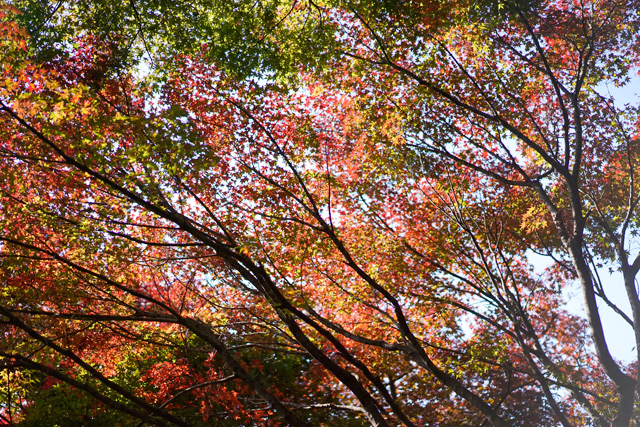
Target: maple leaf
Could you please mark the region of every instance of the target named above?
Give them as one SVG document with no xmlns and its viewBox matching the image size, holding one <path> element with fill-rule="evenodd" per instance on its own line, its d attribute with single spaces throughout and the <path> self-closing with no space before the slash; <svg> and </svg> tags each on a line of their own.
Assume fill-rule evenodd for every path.
<svg viewBox="0 0 640 427">
<path fill-rule="evenodd" d="M 628 366 L 614 358 L 601 323 L 604 305 L 637 331 L 640 303 L 634 286 L 639 264 L 633 238 L 638 232 L 638 115 L 635 107 L 622 107 L 599 91 L 604 82 L 624 83 L 639 62 L 637 3 L 547 1 L 530 3 L 452 2 L 196 2 L 188 8 L 149 0 L 125 5 L 102 2 L 16 2 L 0 10 L 0 74 L 0 295 L 0 367 L 7 388 L 1 391 L 0 416 L 10 423 L 59 423 L 86 415 L 105 424 L 194 425 L 357 425 L 629 426 L 636 417 L 637 360 Z M 606 264 L 621 271 L 632 314 L 614 303 L 597 269 Z M 577 278 L 587 308 L 584 320 L 566 310 L 566 291 Z M 530 260 L 530 252 L 547 255 L 552 265 L 539 275 Z"/>
</svg>

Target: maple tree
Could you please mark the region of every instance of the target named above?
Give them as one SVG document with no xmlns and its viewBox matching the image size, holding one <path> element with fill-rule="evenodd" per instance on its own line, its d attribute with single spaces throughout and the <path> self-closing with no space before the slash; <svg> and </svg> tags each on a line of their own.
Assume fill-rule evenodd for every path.
<svg viewBox="0 0 640 427">
<path fill-rule="evenodd" d="M 623 363 L 613 358 L 602 327 L 601 308 L 609 306 L 635 330 L 636 351 L 640 351 L 640 304 L 635 283 L 640 263 L 635 245 L 638 223 L 638 120 L 636 106 L 619 106 L 603 87 L 627 83 L 638 68 L 638 3 L 633 1 L 439 2 L 170 2 L 152 0 L 130 3 L 21 1 L 1 7 L 0 141 L 1 369 L 0 418 L 5 424 L 150 425 L 361 425 L 626 426 L 639 424 L 637 362 Z M 621 271 L 631 311 L 627 313 L 607 297 L 610 285 L 599 278 L 603 266 Z M 587 318 L 567 312 L 564 290 L 574 282 L 581 286 Z M 531 266 L 530 253 L 546 255 L 552 263 L 541 275 Z"/>
</svg>

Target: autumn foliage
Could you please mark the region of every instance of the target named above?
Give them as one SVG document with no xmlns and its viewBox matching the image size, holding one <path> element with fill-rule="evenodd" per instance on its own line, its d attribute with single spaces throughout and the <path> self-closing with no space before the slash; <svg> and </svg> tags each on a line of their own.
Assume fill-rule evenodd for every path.
<svg viewBox="0 0 640 427">
<path fill-rule="evenodd" d="M 63 425 L 252 426 L 630 426 L 639 424 L 637 360 L 625 363 L 613 358 L 601 323 L 604 306 L 632 326 L 640 352 L 640 303 L 635 282 L 640 265 L 637 247 L 640 154 L 637 107 L 620 104 L 605 89 L 638 78 L 640 8 L 636 1 L 427 2 L 198 1 L 179 3 L 150 0 L 131 3 L 19 1 L 0 9 L 0 424 L 22 426 Z M 617 306 L 608 297 L 615 285 L 601 279 L 604 270 L 620 271 L 630 310 Z M 584 316 L 567 309 L 567 297 L 573 288 L 583 294 Z M 532 264 L 533 254 L 549 259 L 544 266 Z"/>
</svg>

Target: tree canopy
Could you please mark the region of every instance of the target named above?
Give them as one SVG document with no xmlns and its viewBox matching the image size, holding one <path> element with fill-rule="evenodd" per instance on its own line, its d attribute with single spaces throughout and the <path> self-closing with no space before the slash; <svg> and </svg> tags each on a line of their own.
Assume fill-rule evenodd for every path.
<svg viewBox="0 0 640 427">
<path fill-rule="evenodd" d="M 639 426 L 640 301 L 637 284 L 640 183 L 635 171 L 640 162 L 638 106 L 619 103 L 606 87 L 622 87 L 637 77 L 640 55 L 640 4 L 634 0 L 493 0 L 473 1 L 131 0 L 127 2 L 15 0 L 0 7 L 0 422 L 8 425 L 153 426 L 627 426 Z M 633 328 L 636 356 L 631 363 L 613 357 L 601 320 L 606 308 Z M 620 272 L 630 310 L 609 298 L 616 285 L 601 275 L 607 269 Z M 584 317 L 567 310 L 567 290 L 578 286 L 583 297 Z M 549 259 L 543 273 L 532 262 L 532 253 Z"/>
</svg>

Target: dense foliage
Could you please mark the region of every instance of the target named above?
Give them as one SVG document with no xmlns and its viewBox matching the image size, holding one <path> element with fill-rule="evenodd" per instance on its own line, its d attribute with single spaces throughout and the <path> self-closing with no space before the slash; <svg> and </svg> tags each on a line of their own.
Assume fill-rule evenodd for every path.
<svg viewBox="0 0 640 427">
<path fill-rule="evenodd" d="M 637 287 L 640 184 L 635 172 L 640 163 L 637 107 L 616 102 L 606 86 L 625 86 L 638 72 L 640 8 L 636 0 L 437 1 L 133 0 L 128 2 L 16 0 L 0 8 L 0 424 L 80 426 L 259 426 L 628 426 L 640 424 L 637 361 L 623 364 L 612 356 L 602 325 L 602 309 L 608 307 L 632 327 L 640 356 L 640 301 Z M 630 309 L 626 312 L 608 297 L 615 285 L 600 279 L 605 268 L 621 272 Z M 567 288 L 580 286 L 586 317 L 575 316 L 566 309 Z M 543 274 L 530 263 L 533 253 L 549 258 Z"/>
</svg>

